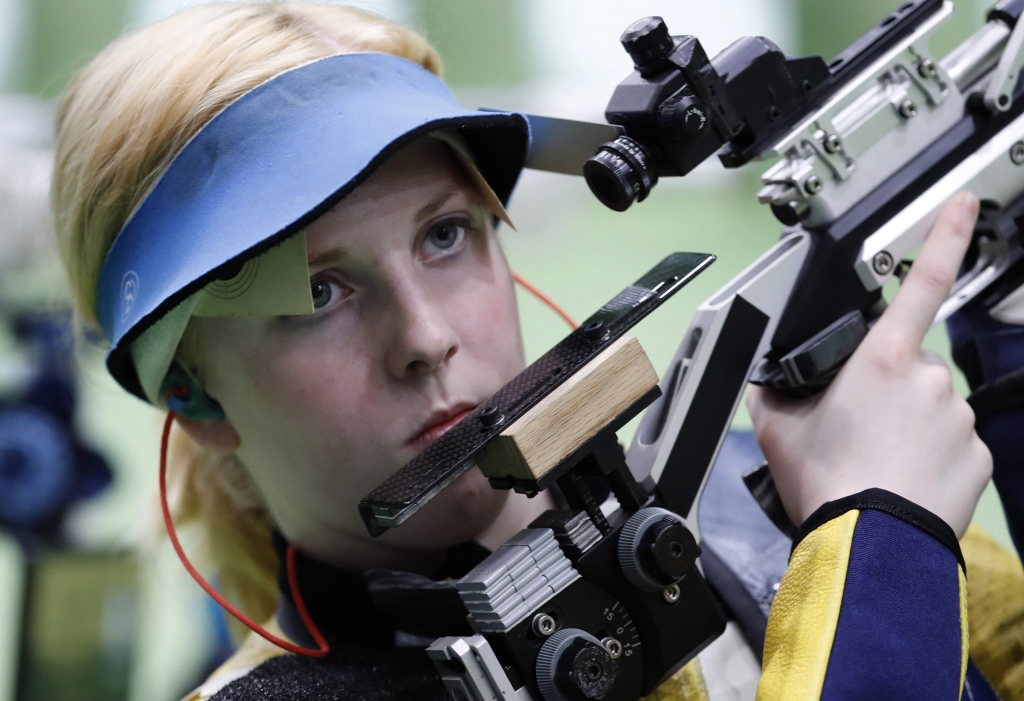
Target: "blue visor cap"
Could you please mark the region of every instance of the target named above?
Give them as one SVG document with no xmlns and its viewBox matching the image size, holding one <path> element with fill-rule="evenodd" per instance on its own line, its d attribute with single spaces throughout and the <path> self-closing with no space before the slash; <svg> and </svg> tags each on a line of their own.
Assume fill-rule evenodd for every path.
<svg viewBox="0 0 1024 701">
<path fill-rule="evenodd" d="M 522 169 L 530 141 L 527 121 L 521 114 L 468 110 L 459 106 L 442 80 L 413 62 L 386 54 L 360 53 L 328 57 L 280 74 L 237 99 L 211 120 L 182 149 L 118 235 L 107 256 L 97 287 L 98 322 L 111 345 L 106 364 L 113 377 L 128 391 L 145 399 L 129 350 L 133 341 L 174 307 L 213 281 L 232 276 L 242 262 L 271 248 L 316 219 L 367 178 L 390 155 L 419 136 L 442 129 L 457 129 L 483 177 L 505 205 Z"/>
</svg>

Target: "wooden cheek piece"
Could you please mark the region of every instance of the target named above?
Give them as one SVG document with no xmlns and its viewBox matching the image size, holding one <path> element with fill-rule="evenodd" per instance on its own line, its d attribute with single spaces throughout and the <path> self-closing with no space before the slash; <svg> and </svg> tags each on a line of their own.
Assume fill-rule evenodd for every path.
<svg viewBox="0 0 1024 701">
<path fill-rule="evenodd" d="M 596 434 L 658 383 L 658 376 L 635 336 L 623 336 L 616 341 L 489 443 L 484 454 L 477 463 L 485 477 L 498 479 L 511 477 L 523 480 L 538 480 Z"/>
</svg>

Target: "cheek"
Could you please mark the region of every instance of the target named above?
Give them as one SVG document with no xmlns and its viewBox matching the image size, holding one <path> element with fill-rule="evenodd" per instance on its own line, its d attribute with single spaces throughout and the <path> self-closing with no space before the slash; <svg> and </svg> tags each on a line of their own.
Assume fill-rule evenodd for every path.
<svg viewBox="0 0 1024 701">
<path fill-rule="evenodd" d="M 269 414 L 272 422 L 281 422 L 306 440 L 316 437 L 315 443 L 342 454 L 358 464 L 373 456 L 366 452 L 373 447 L 375 438 L 388 431 L 383 410 L 388 390 L 380 382 L 379 373 L 373 373 L 373 360 L 365 350 L 349 347 L 332 348 L 328 343 L 327 348 L 291 347 L 280 349 L 270 362 L 263 363 L 256 382 L 263 402 L 274 404 Z"/>
<path fill-rule="evenodd" d="M 497 375 L 502 385 L 509 381 L 526 366 L 514 288 L 509 272 L 502 259 L 489 280 L 472 279 L 456 302 L 456 310 L 452 317 L 461 345 L 461 351 L 467 355 L 486 362 Z"/>
<path fill-rule="evenodd" d="M 243 451 L 247 456 L 262 455 L 267 461 L 295 463 L 298 458 L 313 465 L 326 461 L 336 465 L 339 455 L 344 455 L 346 464 L 364 465 L 380 459 L 378 442 L 387 429 L 380 410 L 386 388 L 379 387 L 371 370 L 372 361 L 365 350 L 337 344 L 301 341 L 291 338 L 278 342 L 265 337 L 251 344 L 239 346 L 251 349 L 244 353 L 222 354 L 214 364 L 216 381 L 211 389 L 220 400 L 242 439 Z"/>
</svg>

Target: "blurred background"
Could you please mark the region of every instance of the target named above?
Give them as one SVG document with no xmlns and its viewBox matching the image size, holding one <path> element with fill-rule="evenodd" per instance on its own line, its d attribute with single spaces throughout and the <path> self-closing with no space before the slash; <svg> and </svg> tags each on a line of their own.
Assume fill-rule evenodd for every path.
<svg viewBox="0 0 1024 701">
<path fill-rule="evenodd" d="M 51 123 L 54 101 L 77 70 L 114 37 L 196 3 L 179 0 L 0 0 L 0 701 L 174 701 L 195 686 L 232 648 L 222 617 L 186 575 L 165 543 L 149 547 L 150 557 L 135 556 L 153 528 L 159 415 L 122 392 L 104 374 L 101 350 L 86 339 L 75 348 L 63 279 L 49 229 L 47 197 L 52 155 Z M 599 121 L 612 89 L 632 68 L 617 39 L 625 25 L 647 14 L 662 14 L 674 34 L 697 34 L 711 56 L 744 34 L 768 36 L 792 55 L 820 54 L 828 60 L 897 5 L 896 0 L 390 0 L 347 2 L 418 28 L 441 50 L 447 79 L 463 103 Z M 763 165 L 725 172 L 713 158 L 684 180 L 663 180 L 648 201 L 624 214 L 611 213 L 592 198 L 582 179 L 527 171 L 509 208 L 518 230 L 502 233 L 513 268 L 553 296 L 576 318 L 584 318 L 669 251 L 692 250 L 716 253 L 719 262 L 636 331 L 659 371 L 665 368 L 697 305 L 775 242 L 781 227 L 754 199 Z M 567 333 L 562 321 L 530 296 L 519 298 L 529 359 L 536 357 Z M 989 0 L 956 0 L 956 14 L 932 47 L 940 57 L 981 25 Z M 998 501 L 990 487 L 977 518 L 1004 546 L 1012 548 Z M 928 347 L 948 357 L 946 333 L 936 328 L 928 338 Z M 742 408 L 735 426 L 750 427 Z"/>
</svg>

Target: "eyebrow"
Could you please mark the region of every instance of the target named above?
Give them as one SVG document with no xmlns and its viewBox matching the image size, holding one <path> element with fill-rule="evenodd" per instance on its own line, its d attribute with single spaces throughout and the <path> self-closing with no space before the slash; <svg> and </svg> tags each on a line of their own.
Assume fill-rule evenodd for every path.
<svg viewBox="0 0 1024 701">
<path fill-rule="evenodd" d="M 457 194 L 457 190 L 454 189 L 443 192 L 421 207 L 417 212 L 414 218 L 414 223 L 419 224 L 433 216 L 450 200 Z M 308 260 L 307 264 L 310 269 L 332 261 L 344 256 L 344 249 L 339 249 L 335 248 L 320 253 Z"/>
<path fill-rule="evenodd" d="M 333 248 L 322 252 L 307 260 L 307 266 L 311 269 L 346 256 L 343 248 Z"/>
<path fill-rule="evenodd" d="M 457 194 L 455 189 L 443 192 L 419 209 L 413 220 L 415 224 L 419 224 L 433 216 L 439 210 L 453 197 Z"/>
</svg>

